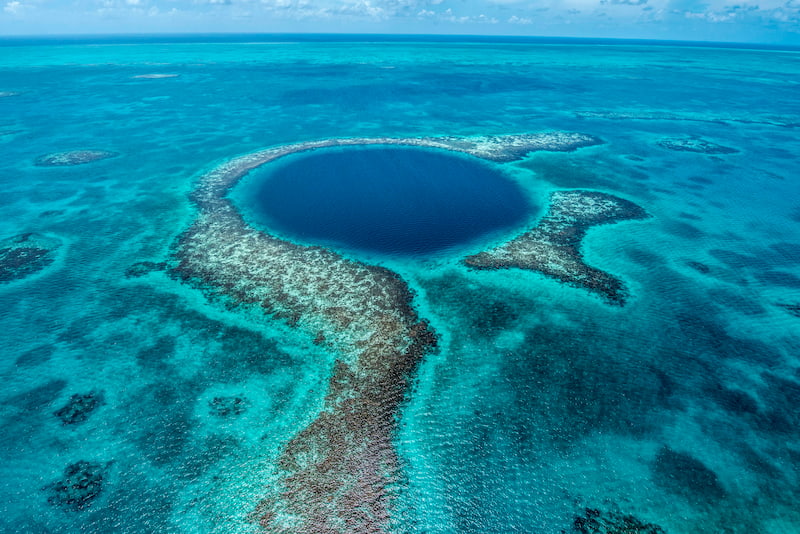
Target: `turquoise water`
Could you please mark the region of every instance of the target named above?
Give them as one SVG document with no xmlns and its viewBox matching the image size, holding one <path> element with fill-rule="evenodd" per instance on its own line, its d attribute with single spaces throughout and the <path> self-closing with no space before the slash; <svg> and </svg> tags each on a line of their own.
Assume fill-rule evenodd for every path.
<svg viewBox="0 0 800 534">
<path fill-rule="evenodd" d="M 507 231 L 487 233 L 459 249 L 423 257 L 359 255 L 397 272 L 417 294 L 412 304 L 439 334 L 439 349 L 424 356 L 402 408 L 394 441 L 404 470 L 396 484 L 391 531 L 420 533 L 585 532 L 586 508 L 613 518 L 629 514 L 666 532 L 800 533 L 800 360 L 800 164 L 797 160 L 800 126 L 800 57 L 797 52 L 624 44 L 345 42 L 86 43 L 49 41 L 0 47 L 1 250 L 35 243 L 42 256 L 33 273 L 0 283 L 2 461 L 0 530 L 7 532 L 258 532 L 249 515 L 277 482 L 277 459 L 288 441 L 311 423 L 321 408 L 337 352 L 287 323 L 207 299 L 203 291 L 174 279 L 160 267 L 197 213 L 189 195 L 200 176 L 233 157 L 271 146 L 339 137 L 469 136 L 563 130 L 596 135 L 605 143 L 567 153 L 539 151 L 517 162 L 498 164 L 531 206 L 545 207 L 551 191 L 580 188 L 610 193 L 640 204 L 653 218 L 593 228 L 582 243 L 585 262 L 618 276 L 631 291 L 626 306 L 610 306 L 594 294 L 529 271 L 470 271 L 462 257 L 510 238 Z M 35 165 L 46 154 L 86 149 L 114 152 L 115 156 L 72 167 Z M 96 474 L 75 491 L 68 470 L 82 461 Z M 533 227 L 543 210 L 531 209 L 510 233 Z"/>
</svg>

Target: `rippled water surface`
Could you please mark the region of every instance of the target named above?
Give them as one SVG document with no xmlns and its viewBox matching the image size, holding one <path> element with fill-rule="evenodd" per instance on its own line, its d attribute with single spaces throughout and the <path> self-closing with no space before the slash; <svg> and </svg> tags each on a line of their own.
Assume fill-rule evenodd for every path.
<svg viewBox="0 0 800 534">
<path fill-rule="evenodd" d="M 503 135 L 557 130 L 595 135 L 604 143 L 568 152 L 536 151 L 517 161 L 499 163 L 419 149 L 340 149 L 286 157 L 295 172 L 283 182 L 269 182 L 270 165 L 253 172 L 232 194 L 235 206 L 260 177 L 274 205 L 336 234 L 298 240 L 325 245 L 334 240 L 357 261 L 384 268 L 409 285 L 411 307 L 436 333 L 439 345 L 420 360 L 397 414 L 392 440 L 401 469 L 390 485 L 388 532 L 429 533 L 537 532 L 800 533 L 800 279 L 800 57 L 797 52 L 654 46 L 481 42 L 82 43 L 6 43 L 0 50 L 0 325 L 0 422 L 0 532 L 259 532 L 256 506 L 280 484 L 281 454 L 322 411 L 341 349 L 285 316 L 243 306 L 175 274 L 175 246 L 198 215 L 193 189 L 201 177 L 236 156 L 268 147 L 333 138 Z M 590 291 L 529 270 L 471 270 L 463 258 L 524 233 L 546 213 L 551 192 L 573 189 L 605 192 L 635 203 L 652 217 L 590 228 L 580 245 L 583 261 L 622 280 L 629 296 L 624 306 L 612 305 Z M 405 225 L 379 236 L 376 223 L 399 218 L 376 202 L 398 197 L 424 221 L 441 214 L 467 237 L 425 245 L 433 232 L 416 222 L 414 239 Z M 424 172 L 439 168 L 436 194 L 477 195 L 453 212 L 447 204 L 413 205 Z M 399 189 L 376 191 L 363 182 L 380 165 Z M 316 189 L 305 180 L 314 161 L 335 171 Z M 361 165 L 345 199 L 330 178 Z M 353 232 L 337 227 L 336 208 L 352 217 Z M 376 239 L 400 252 L 364 245 Z M 313 194 L 319 209 L 302 206 Z"/>
</svg>

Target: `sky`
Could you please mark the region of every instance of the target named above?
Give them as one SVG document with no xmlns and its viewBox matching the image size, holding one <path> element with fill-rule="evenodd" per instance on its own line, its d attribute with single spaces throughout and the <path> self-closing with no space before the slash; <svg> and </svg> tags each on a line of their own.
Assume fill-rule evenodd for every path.
<svg viewBox="0 0 800 534">
<path fill-rule="evenodd" d="M 508 35 L 721 41 L 799 45 L 800 41 L 800 0 L 0 0 L 0 35 L 159 33 L 253 32 L 258 33 L 362 33 Z"/>
</svg>

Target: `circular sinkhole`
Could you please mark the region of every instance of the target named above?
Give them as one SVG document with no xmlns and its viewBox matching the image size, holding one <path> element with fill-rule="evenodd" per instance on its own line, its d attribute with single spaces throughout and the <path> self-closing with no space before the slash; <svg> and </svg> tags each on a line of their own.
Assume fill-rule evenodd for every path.
<svg viewBox="0 0 800 534">
<path fill-rule="evenodd" d="M 467 245 L 477 239 L 519 226 L 527 220 L 533 208 L 521 188 L 495 165 L 473 157 L 443 150 L 383 145 L 371 146 L 360 145 L 324 149 L 287 156 L 252 171 L 234 193 L 234 201 L 241 207 L 246 218 L 256 226 L 297 242 L 327 246 L 348 251 L 375 253 L 394 256 L 424 256 Z"/>
</svg>

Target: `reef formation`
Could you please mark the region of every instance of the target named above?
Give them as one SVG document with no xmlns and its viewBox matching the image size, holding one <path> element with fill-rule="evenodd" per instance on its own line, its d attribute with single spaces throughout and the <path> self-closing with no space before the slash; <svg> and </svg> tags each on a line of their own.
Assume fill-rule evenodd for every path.
<svg viewBox="0 0 800 534">
<path fill-rule="evenodd" d="M 653 524 L 644 522 L 632 515 L 609 511 L 603 511 L 598 509 L 586 508 L 582 515 L 576 516 L 573 522 L 573 532 L 581 534 L 665 534 L 665 532 L 660 526 Z"/>
<path fill-rule="evenodd" d="M 278 460 L 280 482 L 259 504 L 251 517 L 271 533 L 381 533 L 388 528 L 392 503 L 391 487 L 400 473 L 400 463 L 393 444 L 399 406 L 421 358 L 436 347 L 436 334 L 412 307 L 413 294 L 405 281 L 388 269 L 351 260 L 322 247 L 298 245 L 250 227 L 227 196 L 231 188 L 252 169 L 287 155 L 326 147 L 381 144 L 429 147 L 457 151 L 494 161 L 510 161 L 534 150 L 571 150 L 600 143 L 597 138 L 582 134 L 552 132 L 506 136 L 415 138 L 402 139 L 382 138 L 331 139 L 277 147 L 236 158 L 202 176 L 190 197 L 199 211 L 193 225 L 177 239 L 170 274 L 233 306 L 259 308 L 267 315 L 306 331 L 317 343 L 323 343 L 338 353 L 322 410 L 313 422 L 287 443 Z"/>
<path fill-rule="evenodd" d="M 60 506 L 70 510 L 79 511 L 86 509 L 98 497 L 102 490 L 104 480 L 107 476 L 110 463 L 101 463 L 85 461 L 79 461 L 67 466 L 64 471 L 61 479 L 51 484 L 44 489 L 50 493 L 47 501 L 51 504 Z"/>
<path fill-rule="evenodd" d="M 729 154 L 739 152 L 735 149 L 717 144 L 710 141 L 695 137 L 688 137 L 686 138 L 666 138 L 659 140 L 657 144 L 663 148 L 675 151 L 679 151 L 699 153 L 712 155 Z"/>
<path fill-rule="evenodd" d="M 61 241 L 55 238 L 34 233 L 23 233 L 0 242 L 0 284 L 23 279 L 44 269 L 54 262 L 57 249 L 61 246 Z"/>
<path fill-rule="evenodd" d="M 612 304 L 623 305 L 628 295 L 622 281 L 607 272 L 589 266 L 584 262 L 581 250 L 581 243 L 588 229 L 594 226 L 608 224 L 626 220 L 642 219 L 650 217 L 642 208 L 632 202 L 606 193 L 582 190 L 551 192 L 549 210 L 533 229 L 498 247 L 467 257 L 464 261 L 468 266 L 478 269 L 497 269 L 516 268 L 535 271 L 575 287 L 582 287 L 599 294 Z"/>
<path fill-rule="evenodd" d="M 41 156 L 36 159 L 34 165 L 42 167 L 65 166 L 72 166 L 85 164 L 109 158 L 115 157 L 119 154 L 111 151 L 101 150 L 86 149 L 84 150 L 77 150 L 53 153 Z"/>
<path fill-rule="evenodd" d="M 73 394 L 65 405 L 53 414 L 60 419 L 64 425 L 71 425 L 81 423 L 86 421 L 91 413 L 104 404 L 104 395 L 100 392 L 92 392 L 84 394 Z"/>
</svg>

